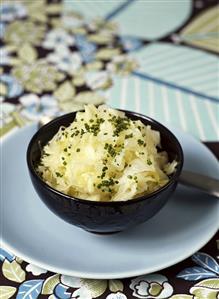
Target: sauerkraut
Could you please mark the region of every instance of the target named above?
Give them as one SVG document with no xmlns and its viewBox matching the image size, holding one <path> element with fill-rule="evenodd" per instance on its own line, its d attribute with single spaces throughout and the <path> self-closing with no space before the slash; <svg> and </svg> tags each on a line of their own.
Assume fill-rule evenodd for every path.
<svg viewBox="0 0 219 299">
<path fill-rule="evenodd" d="M 57 133 L 48 143 L 43 149 L 40 161 L 37 169 L 43 180 L 52 187 L 68 195 L 83 199 L 94 201 L 122 201 L 129 200 L 144 194 L 149 194 L 163 186 L 169 181 L 169 176 L 174 173 L 177 163 L 176 161 L 169 162 L 167 152 L 161 150 L 160 133 L 152 129 L 149 125 L 145 126 L 140 120 L 134 121 L 126 117 L 124 113 L 103 105 L 97 108 L 93 105 L 87 105 L 84 112 L 77 112 L 75 120 L 67 127 L 61 127 Z"/>
</svg>

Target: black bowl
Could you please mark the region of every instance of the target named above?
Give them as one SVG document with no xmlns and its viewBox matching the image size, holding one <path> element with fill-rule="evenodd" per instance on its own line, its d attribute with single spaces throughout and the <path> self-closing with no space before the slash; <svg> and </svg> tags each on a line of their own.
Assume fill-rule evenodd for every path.
<svg viewBox="0 0 219 299">
<path fill-rule="evenodd" d="M 162 149 L 168 152 L 170 162 L 175 158 L 178 162 L 177 170 L 171 177 L 169 182 L 163 187 L 149 195 L 142 196 L 128 201 L 110 202 L 97 202 L 75 198 L 62 193 L 54 189 L 44 182 L 36 172 L 36 166 L 39 161 L 41 153 L 41 149 L 57 132 L 61 126 L 68 126 L 75 118 L 76 112 L 70 113 L 57 118 L 40 128 L 36 134 L 32 138 L 29 144 L 27 152 L 27 162 L 31 179 L 34 187 L 39 196 L 51 211 L 64 220 L 72 224 L 82 228 L 90 232 L 103 234 L 119 232 L 144 222 L 156 214 L 164 205 L 170 197 L 176 187 L 178 178 L 180 174 L 183 164 L 183 152 L 179 142 L 175 136 L 165 127 L 156 121 L 143 115 L 133 112 L 122 110 L 121 111 L 125 112 L 126 116 L 133 120 L 140 120 L 146 125 L 151 125 L 152 129 L 158 130 L 161 135 L 161 139 Z"/>
</svg>

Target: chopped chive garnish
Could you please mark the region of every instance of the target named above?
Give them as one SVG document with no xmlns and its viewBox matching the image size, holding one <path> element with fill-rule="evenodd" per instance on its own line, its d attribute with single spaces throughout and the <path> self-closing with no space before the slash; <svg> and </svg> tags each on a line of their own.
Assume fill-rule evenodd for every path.
<svg viewBox="0 0 219 299">
<path fill-rule="evenodd" d="M 152 163 L 150 159 L 148 159 L 147 162 L 148 165 L 152 165 Z"/>
</svg>

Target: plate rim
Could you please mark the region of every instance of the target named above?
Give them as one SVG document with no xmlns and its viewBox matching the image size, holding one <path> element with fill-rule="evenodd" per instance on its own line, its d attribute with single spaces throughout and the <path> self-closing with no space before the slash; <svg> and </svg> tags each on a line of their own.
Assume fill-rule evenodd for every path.
<svg viewBox="0 0 219 299">
<path fill-rule="evenodd" d="M 29 255 L 24 254 L 14 247 L 8 244 L 6 240 L 3 240 L 2 233 L 1 234 L 1 239 L 0 246 L 9 251 L 15 255 L 21 258 L 28 263 L 33 264 L 48 271 L 65 275 L 83 278 L 90 279 L 120 279 L 144 275 L 151 273 L 157 272 L 181 262 L 182 261 L 191 256 L 209 242 L 209 241 L 216 233 L 219 229 L 219 224 L 216 223 L 214 227 L 206 234 L 201 238 L 199 243 L 191 251 L 191 248 L 184 250 L 182 255 L 178 258 L 173 259 L 175 260 L 169 259 L 168 261 L 156 266 L 152 266 L 146 269 L 141 269 L 129 271 L 122 271 L 112 272 L 108 274 L 87 272 L 79 271 L 69 270 L 59 267 L 48 264 L 50 263 L 41 262 L 34 258 Z M 178 128 L 173 128 L 185 136 L 197 142 L 202 146 L 204 146 L 213 159 L 218 162 L 217 159 L 211 151 L 202 143 L 198 139 L 186 132 Z M 14 134 L 20 133 L 20 130 L 16 130 L 14 133 L 7 136 L 8 138 L 1 139 L 1 151 L 3 145 L 8 139 L 12 139 Z M 36 126 L 36 123 L 26 125 L 23 129 Z M 166 127 L 171 129 L 171 124 Z"/>
<path fill-rule="evenodd" d="M 117 273 L 112 273 L 107 275 L 99 273 L 87 273 L 71 270 L 63 269 L 59 267 L 55 267 L 49 264 L 39 262 L 32 258 L 26 255 L 23 255 L 20 251 L 9 245 L 2 239 L 3 247 L 10 252 L 16 256 L 20 257 L 22 259 L 26 262 L 37 266 L 51 272 L 56 273 L 63 275 L 81 278 L 90 279 L 99 279 L 103 280 L 114 279 L 122 279 L 154 273 L 175 265 L 190 257 L 209 242 L 217 232 L 219 228 L 215 226 L 215 230 L 214 230 L 209 234 L 207 239 L 203 237 L 203 241 L 192 250 L 187 250 L 190 251 L 183 254 L 178 260 L 177 257 L 174 261 L 170 259 L 169 262 L 163 263 L 163 266 L 152 267 L 145 270 L 135 270 L 127 272 L 122 272 L 120 275 L 118 270 Z"/>
</svg>

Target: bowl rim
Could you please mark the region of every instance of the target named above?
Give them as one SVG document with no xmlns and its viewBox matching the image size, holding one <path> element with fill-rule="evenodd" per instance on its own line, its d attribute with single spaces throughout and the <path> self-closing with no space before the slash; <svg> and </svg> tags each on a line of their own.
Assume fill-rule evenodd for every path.
<svg viewBox="0 0 219 299">
<path fill-rule="evenodd" d="M 64 193 L 54 188 L 49 185 L 43 180 L 41 178 L 37 173 L 33 164 L 31 157 L 31 150 L 33 145 L 38 138 L 41 132 L 55 123 L 62 121 L 65 118 L 71 116 L 75 116 L 77 112 L 83 112 L 86 110 L 81 110 L 64 114 L 52 120 L 38 129 L 36 133 L 32 137 L 28 145 L 26 156 L 27 165 L 30 172 L 40 185 L 42 185 L 51 192 L 63 197 L 67 200 L 73 200 L 81 203 L 86 205 L 109 206 L 119 206 L 128 205 L 147 200 L 156 196 L 164 191 L 169 188 L 169 186 L 176 182 L 182 170 L 184 161 L 184 156 L 182 147 L 176 136 L 167 128 L 162 124 L 156 120 L 143 114 L 136 112 L 128 110 L 112 108 L 138 118 L 139 120 L 143 119 L 153 124 L 153 123 L 160 127 L 170 135 L 173 140 L 176 144 L 178 148 L 178 152 L 179 156 L 178 166 L 176 171 L 171 177 L 167 184 L 166 184 L 157 190 L 147 195 L 142 195 L 138 197 L 132 199 L 117 201 L 92 201 L 87 199 L 83 199 L 71 196 Z"/>
</svg>

